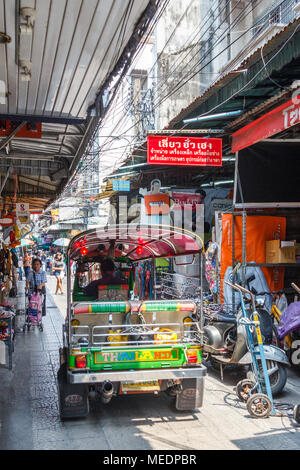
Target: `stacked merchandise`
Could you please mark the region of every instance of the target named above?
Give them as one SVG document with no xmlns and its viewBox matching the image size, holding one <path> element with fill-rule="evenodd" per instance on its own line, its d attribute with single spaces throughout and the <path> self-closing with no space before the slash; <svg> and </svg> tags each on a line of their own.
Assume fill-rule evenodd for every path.
<svg viewBox="0 0 300 470">
<path fill-rule="evenodd" d="M 14 330 L 14 322 L 15 314 L 13 310 L 7 303 L 0 305 L 0 364 L 6 366 L 8 361 L 9 370 L 12 368 L 12 354 L 13 350 Z M 6 359 L 8 355 L 8 360 Z"/>
</svg>

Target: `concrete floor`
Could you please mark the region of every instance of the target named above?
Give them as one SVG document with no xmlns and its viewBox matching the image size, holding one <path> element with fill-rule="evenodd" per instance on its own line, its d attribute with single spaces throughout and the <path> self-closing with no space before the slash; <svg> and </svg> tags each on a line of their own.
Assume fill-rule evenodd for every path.
<svg viewBox="0 0 300 470">
<path fill-rule="evenodd" d="M 42 333 L 36 330 L 17 333 L 13 361 L 13 371 L 0 369 L 0 449 L 31 449 L 56 450 L 60 449 L 127 450 L 139 449 L 152 450 L 238 449 L 300 449 L 300 428 L 289 417 L 255 420 L 248 415 L 245 405 L 238 401 L 233 389 L 240 377 L 236 372 L 226 372 L 224 382 L 220 381 L 219 374 L 211 370 L 206 381 L 204 407 L 195 413 L 176 411 L 168 396 L 138 396 L 114 398 L 109 405 L 92 404 L 89 418 L 61 423 L 59 419 L 56 385 L 56 372 L 58 368 L 58 350 L 61 344 L 61 332 L 66 300 L 66 296 L 54 296 L 55 280 L 49 275 L 48 280 L 48 310 Z M 280 401 L 300 403 L 300 375 L 290 371 L 287 387 Z"/>
</svg>

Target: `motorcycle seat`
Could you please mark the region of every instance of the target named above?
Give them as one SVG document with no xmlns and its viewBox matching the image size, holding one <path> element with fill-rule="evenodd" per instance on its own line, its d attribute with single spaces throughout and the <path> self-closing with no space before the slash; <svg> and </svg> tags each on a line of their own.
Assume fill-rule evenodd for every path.
<svg viewBox="0 0 300 470">
<path fill-rule="evenodd" d="M 231 315 L 224 313 L 218 313 L 214 315 L 214 321 L 230 323 L 235 324 L 237 323 L 237 320 L 235 315 Z"/>
</svg>

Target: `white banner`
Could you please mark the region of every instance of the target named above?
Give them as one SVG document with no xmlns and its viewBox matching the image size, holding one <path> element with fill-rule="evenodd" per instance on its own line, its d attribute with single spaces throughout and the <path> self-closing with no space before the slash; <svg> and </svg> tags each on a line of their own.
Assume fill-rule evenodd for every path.
<svg viewBox="0 0 300 470">
<path fill-rule="evenodd" d="M 29 223 L 30 221 L 30 216 L 29 203 L 16 203 L 16 216 L 18 220 L 19 218 L 20 223 L 25 224 Z"/>
</svg>

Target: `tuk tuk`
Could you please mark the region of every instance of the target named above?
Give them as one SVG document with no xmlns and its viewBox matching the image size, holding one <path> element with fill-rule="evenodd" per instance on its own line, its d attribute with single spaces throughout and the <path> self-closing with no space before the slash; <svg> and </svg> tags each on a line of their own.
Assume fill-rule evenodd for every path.
<svg viewBox="0 0 300 470">
<path fill-rule="evenodd" d="M 63 328 L 63 346 L 60 350 L 60 367 L 58 373 L 58 385 L 60 416 L 62 420 L 87 416 L 89 412 L 89 400 L 98 399 L 107 404 L 115 396 L 145 393 L 159 394 L 165 392 L 174 398 L 176 410 L 193 410 L 202 406 L 206 369 L 202 364 L 202 309 L 200 303 L 187 299 L 158 299 L 155 293 L 155 260 L 159 258 L 171 258 L 186 255 L 199 255 L 203 248 L 203 242 L 196 234 L 171 227 L 133 225 L 129 224 L 91 229 L 76 236 L 69 243 L 67 255 L 67 315 Z M 136 266 L 146 262 L 151 266 L 149 277 L 153 282 L 153 290 L 145 296 L 138 296 L 135 286 L 138 281 Z M 101 281 L 101 262 L 111 258 L 119 272 L 113 284 L 107 285 Z M 91 283 L 98 288 L 97 296 L 91 296 L 87 286 Z"/>
</svg>

